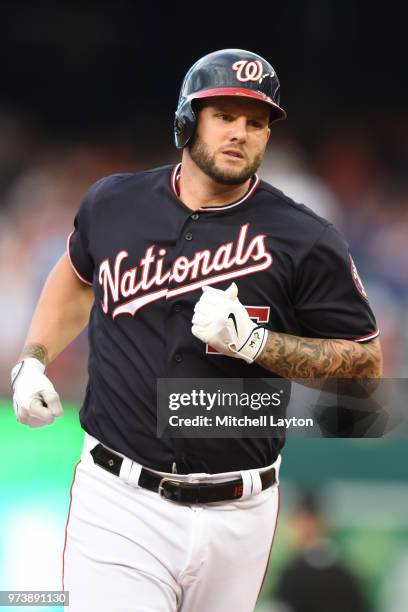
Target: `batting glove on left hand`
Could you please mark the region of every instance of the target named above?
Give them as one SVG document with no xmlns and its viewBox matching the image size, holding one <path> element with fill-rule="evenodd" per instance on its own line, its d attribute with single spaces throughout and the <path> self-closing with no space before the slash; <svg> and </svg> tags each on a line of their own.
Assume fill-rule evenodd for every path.
<svg viewBox="0 0 408 612">
<path fill-rule="evenodd" d="M 203 342 L 208 344 L 222 354 L 233 357 L 243 359 L 248 363 L 252 363 L 264 348 L 267 338 L 267 330 L 255 324 L 250 318 L 245 308 L 238 299 L 238 287 L 233 283 L 224 291 L 208 286 L 203 287 L 203 294 L 195 306 L 193 319 L 192 334 Z"/>
</svg>

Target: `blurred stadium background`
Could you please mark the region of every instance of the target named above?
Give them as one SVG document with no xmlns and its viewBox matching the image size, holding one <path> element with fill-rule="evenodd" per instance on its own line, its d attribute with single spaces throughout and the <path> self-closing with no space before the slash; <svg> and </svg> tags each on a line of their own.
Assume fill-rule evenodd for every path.
<svg viewBox="0 0 408 612">
<path fill-rule="evenodd" d="M 381 4 L 346 1 L 337 4 L 318 1 L 311 3 L 282 3 L 266 13 L 253 7 L 222 13 L 220 6 L 175 7 L 171 17 L 160 4 L 125 2 L 72 5 L 4 1 L 0 8 L 0 56 L 3 68 L 0 94 L 0 325 L 1 329 L 0 382 L 1 501 L 0 506 L 0 589 L 58 589 L 70 482 L 83 440 L 77 413 L 86 382 L 87 343 L 85 333 L 47 370 L 64 402 L 66 416 L 50 428 L 33 432 L 15 422 L 10 402 L 9 371 L 17 359 L 37 299 L 46 276 L 63 251 L 79 202 L 90 184 L 102 176 L 121 171 L 137 171 L 179 160 L 172 139 L 172 121 L 182 77 L 190 65 L 204 53 L 227 47 L 248 48 L 270 59 L 281 80 L 283 106 L 288 110 L 288 120 L 273 127 L 270 145 L 260 175 L 333 222 L 346 236 L 379 323 L 385 359 L 385 376 L 406 379 L 408 370 L 408 126 L 404 20 Z M 274 599 L 278 578 L 297 550 L 291 538 L 290 515 L 305 484 L 320 496 L 320 508 L 339 558 L 360 580 L 370 612 L 403 612 L 408 610 L 408 520 L 407 453 L 405 440 L 329 440 L 289 440 L 283 454 L 281 512 L 272 557 L 258 608 L 264 612 L 279 610 Z"/>
</svg>

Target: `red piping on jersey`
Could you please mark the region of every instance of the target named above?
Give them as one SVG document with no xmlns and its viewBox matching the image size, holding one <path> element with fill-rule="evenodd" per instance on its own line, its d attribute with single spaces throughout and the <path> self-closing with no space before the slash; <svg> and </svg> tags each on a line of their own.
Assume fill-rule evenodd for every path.
<svg viewBox="0 0 408 612">
<path fill-rule="evenodd" d="M 379 331 L 377 328 L 375 331 L 365 336 L 362 336 L 354 339 L 354 341 L 359 342 L 361 342 L 373 339 L 379 335 Z"/>
<path fill-rule="evenodd" d="M 273 534 L 269 552 L 267 561 L 262 581 L 261 585 L 258 592 L 257 601 L 258 599 L 260 594 L 265 581 L 265 580 L 269 565 L 271 553 L 275 537 L 278 520 L 280 508 L 280 492 L 279 485 L 277 486 L 278 498 L 278 506 L 276 520 Z"/>
<path fill-rule="evenodd" d="M 229 204 L 219 206 L 209 207 L 201 207 L 196 210 L 203 212 L 218 212 L 228 210 L 234 207 L 239 205 L 250 198 L 254 193 L 260 183 L 260 178 L 255 174 L 255 179 L 254 183 L 248 192 L 241 199 L 236 202 Z M 177 176 L 181 166 L 181 162 L 174 167 L 174 168 L 171 174 L 171 188 L 175 196 L 180 200 L 179 195 L 177 192 L 176 185 Z M 192 211 L 192 213 L 197 211 Z"/>
<path fill-rule="evenodd" d="M 64 557 L 66 548 L 67 540 L 67 530 L 70 517 L 71 508 L 72 502 L 72 494 L 73 486 L 75 482 L 77 468 L 80 462 L 79 460 L 75 466 L 73 480 L 70 489 L 70 501 L 67 519 L 65 529 L 64 545 L 63 549 L 62 558 L 62 590 L 64 590 Z"/>
<path fill-rule="evenodd" d="M 80 280 L 88 285 L 92 286 L 92 283 L 87 280 L 80 275 L 73 263 L 70 254 L 70 240 L 74 232 L 74 229 L 69 235 L 67 239 L 67 252 L 70 263 L 75 273 Z"/>
</svg>

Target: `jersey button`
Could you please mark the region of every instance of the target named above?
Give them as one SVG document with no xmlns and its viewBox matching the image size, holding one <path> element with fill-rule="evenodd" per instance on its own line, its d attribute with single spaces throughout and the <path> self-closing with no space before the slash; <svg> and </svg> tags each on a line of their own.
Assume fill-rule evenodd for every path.
<svg viewBox="0 0 408 612">
<path fill-rule="evenodd" d="M 177 363 L 181 363 L 183 360 L 183 358 L 181 354 L 177 353 L 176 353 L 174 357 L 174 358 Z"/>
<path fill-rule="evenodd" d="M 191 232 L 187 232 L 189 233 L 186 233 L 185 238 L 187 241 L 191 241 L 193 238 L 193 234 Z"/>
<path fill-rule="evenodd" d="M 195 213 L 193 215 L 192 213 L 191 219 L 195 221 L 197 221 L 199 218 L 199 214 Z"/>
</svg>

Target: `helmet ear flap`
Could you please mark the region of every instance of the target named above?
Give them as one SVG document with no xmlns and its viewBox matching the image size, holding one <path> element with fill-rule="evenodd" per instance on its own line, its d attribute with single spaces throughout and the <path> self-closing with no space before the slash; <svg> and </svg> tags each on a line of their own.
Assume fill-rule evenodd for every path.
<svg viewBox="0 0 408 612">
<path fill-rule="evenodd" d="M 186 146 L 193 135 L 196 126 L 197 116 L 190 100 L 188 100 L 178 108 L 175 114 L 174 129 L 175 141 L 176 147 L 180 149 Z"/>
<path fill-rule="evenodd" d="M 185 128 L 185 124 L 184 123 L 180 118 L 177 112 L 175 114 L 174 125 L 174 129 L 176 137 L 181 137 Z"/>
</svg>

